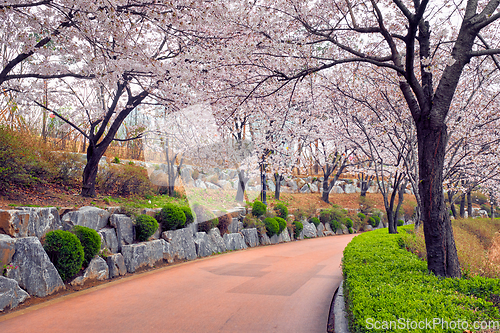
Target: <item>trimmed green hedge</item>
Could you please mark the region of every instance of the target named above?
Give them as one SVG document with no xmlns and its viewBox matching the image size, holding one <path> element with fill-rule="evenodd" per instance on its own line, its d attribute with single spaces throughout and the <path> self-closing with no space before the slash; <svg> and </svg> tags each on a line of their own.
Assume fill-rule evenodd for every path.
<svg viewBox="0 0 500 333">
<path fill-rule="evenodd" d="M 261 201 L 255 200 L 252 207 L 252 215 L 256 216 L 254 217 L 259 217 L 265 214 L 267 210 L 267 206 L 263 203 Z"/>
<path fill-rule="evenodd" d="M 50 231 L 45 235 L 45 237 L 43 246 L 45 251 L 57 270 L 63 281 L 67 281 L 80 271 L 84 258 L 84 250 L 77 236 L 68 231 L 58 230 Z"/>
<path fill-rule="evenodd" d="M 269 237 L 271 237 L 276 234 L 278 234 L 280 229 L 278 221 L 275 220 L 277 219 L 270 217 L 269 217 L 263 220 L 266 227 L 266 232 Z"/>
<path fill-rule="evenodd" d="M 356 236 L 344 250 L 343 267 L 345 294 L 351 332 L 464 332 L 463 326 L 453 329 L 452 325 L 463 325 L 467 320 L 468 329 L 474 331 L 474 322 L 491 321 L 500 321 L 499 309 L 487 300 L 500 294 L 500 280 L 477 277 L 466 279 L 439 278 L 427 272 L 427 264 L 415 255 L 399 247 L 401 236 L 397 234 L 388 234 L 387 229 L 380 229 Z M 408 226 L 397 229 L 403 234 L 414 226 Z"/>
<path fill-rule="evenodd" d="M 83 226 L 75 225 L 73 228 L 73 232 L 79 240 L 82 246 L 84 251 L 84 255 L 83 266 L 87 267 L 91 260 L 98 254 L 101 247 L 101 238 L 97 231 L 93 229 Z"/>
<path fill-rule="evenodd" d="M 159 224 L 155 218 L 144 214 L 140 214 L 136 219 L 135 223 L 136 239 L 141 242 L 147 241 L 159 228 Z"/>
</svg>

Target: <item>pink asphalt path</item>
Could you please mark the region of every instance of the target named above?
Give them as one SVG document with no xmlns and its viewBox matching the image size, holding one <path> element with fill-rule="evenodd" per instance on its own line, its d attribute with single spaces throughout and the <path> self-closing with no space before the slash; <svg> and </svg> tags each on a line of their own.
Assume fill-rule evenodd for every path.
<svg viewBox="0 0 500 333">
<path fill-rule="evenodd" d="M 119 280 L 0 317 L 0 333 L 17 332 L 326 332 L 329 310 L 333 294 L 342 279 L 340 264 L 344 248 L 354 235 L 345 235 L 311 239 L 232 252 L 167 267 Z"/>
</svg>

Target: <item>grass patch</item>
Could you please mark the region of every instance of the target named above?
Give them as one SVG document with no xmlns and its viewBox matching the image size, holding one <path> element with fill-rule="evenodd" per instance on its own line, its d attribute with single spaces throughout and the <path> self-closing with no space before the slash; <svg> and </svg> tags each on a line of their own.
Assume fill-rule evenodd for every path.
<svg viewBox="0 0 500 333">
<path fill-rule="evenodd" d="M 379 323 L 380 332 L 463 332 L 463 329 L 454 329 L 441 326 L 434 326 L 430 329 L 412 329 L 406 326 L 408 321 L 419 322 L 432 321 L 435 317 L 448 322 L 467 321 L 471 325 L 477 321 L 500 321 L 499 309 L 489 300 L 495 298 L 500 292 L 499 280 L 475 276 L 468 279 L 443 279 L 428 273 L 427 264 L 416 255 L 405 250 L 401 235 L 390 235 L 386 228 L 356 236 L 344 250 L 343 271 L 345 282 L 345 291 L 351 332 L 377 332 L 375 323 Z M 412 226 L 398 228 L 402 234 L 412 230 Z"/>
</svg>

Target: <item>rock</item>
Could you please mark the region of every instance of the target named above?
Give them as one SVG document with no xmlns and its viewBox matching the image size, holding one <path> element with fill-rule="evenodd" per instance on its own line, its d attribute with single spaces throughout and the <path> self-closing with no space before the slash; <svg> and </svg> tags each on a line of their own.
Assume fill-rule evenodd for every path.
<svg viewBox="0 0 500 333">
<path fill-rule="evenodd" d="M 292 180 L 288 180 L 287 182 L 286 180 L 285 186 L 290 187 L 290 188 L 292 191 L 296 191 L 298 190 L 298 186 L 296 182 Z"/>
<path fill-rule="evenodd" d="M 160 169 L 157 169 L 152 172 L 151 173 L 149 177 L 152 183 L 157 186 L 164 187 L 168 186 L 169 181 L 168 176 L 168 174 L 164 172 L 164 171 Z"/>
<path fill-rule="evenodd" d="M 323 223 L 319 223 L 319 225 L 317 227 L 317 235 L 318 237 L 322 237 L 324 236 L 325 226 L 324 227 Z"/>
<path fill-rule="evenodd" d="M 42 208 L 32 207 L 20 207 L 15 210 L 0 210 L 0 231 L 17 238 L 22 237 L 28 237 L 33 236 L 41 238 L 49 231 L 54 230 L 61 229 L 62 226 L 58 211 L 55 207 Z"/>
<path fill-rule="evenodd" d="M 116 277 L 125 275 L 127 272 L 127 268 L 126 268 L 123 255 L 120 253 L 116 253 L 118 254 L 113 254 L 106 257 L 106 262 L 108 266 L 109 274 L 109 278 L 114 278 Z"/>
<path fill-rule="evenodd" d="M 30 297 L 28 293 L 21 289 L 17 281 L 0 275 L 0 312 L 1 312 L 7 309 L 12 309 L 16 307 Z"/>
<path fill-rule="evenodd" d="M 260 241 L 261 245 L 271 245 L 272 243 L 271 244 L 271 239 L 269 238 L 267 234 L 264 234 L 260 236 Z"/>
<path fill-rule="evenodd" d="M 91 207 L 88 206 L 80 208 L 78 211 L 69 212 L 62 217 L 63 227 L 64 230 L 71 230 L 74 225 L 79 225 L 87 227 L 95 230 L 99 230 L 105 227 L 108 223 L 110 215 L 109 211 L 95 207 Z"/>
<path fill-rule="evenodd" d="M 337 194 L 342 194 L 344 193 L 344 189 L 343 191 L 342 187 L 338 186 L 333 186 L 331 191 L 330 192 L 330 193 Z"/>
<path fill-rule="evenodd" d="M 248 245 L 246 245 L 242 234 L 240 233 L 231 233 L 229 234 L 224 234 L 223 239 L 225 243 L 227 251 L 246 249 Z"/>
<path fill-rule="evenodd" d="M 188 182 L 188 181 L 192 180 L 192 174 L 193 170 L 191 166 L 183 166 L 181 169 L 181 177 L 184 182 Z"/>
<path fill-rule="evenodd" d="M 104 228 L 98 231 L 98 232 L 101 238 L 101 249 L 107 248 L 113 253 L 117 253 L 119 249 L 119 245 L 117 237 L 114 228 Z"/>
<path fill-rule="evenodd" d="M 258 233 L 256 228 L 248 228 L 250 229 L 245 229 L 241 230 L 241 232 L 244 238 L 246 245 L 250 247 L 255 247 L 259 245 L 259 240 Z"/>
<path fill-rule="evenodd" d="M 486 210 L 480 210 L 479 209 L 478 214 L 481 218 L 488 218 L 488 214 Z"/>
<path fill-rule="evenodd" d="M 85 270 L 83 276 L 80 276 L 74 279 L 70 284 L 74 286 L 79 286 L 83 284 L 88 281 L 101 281 L 109 279 L 109 269 L 108 265 L 104 259 L 99 256 L 95 256 L 90 262 L 88 266 Z"/>
<path fill-rule="evenodd" d="M 194 182 L 194 186 L 198 188 L 205 189 L 207 189 L 207 187 L 204 181 L 200 180 L 201 179 L 196 179 Z"/>
<path fill-rule="evenodd" d="M 300 193 L 311 193 L 311 191 L 308 184 L 306 184 L 302 186 L 300 190 Z"/>
<path fill-rule="evenodd" d="M 0 234 L 0 274 L 2 270 L 4 265 L 6 265 L 10 263 L 15 252 L 15 243 L 16 239 L 9 236 L 8 235 Z"/>
<path fill-rule="evenodd" d="M 378 186 L 373 185 L 369 187 L 367 191 L 367 193 L 377 193 L 378 191 Z"/>
<path fill-rule="evenodd" d="M 356 186 L 352 184 L 346 184 L 344 188 L 344 192 L 347 194 L 356 193 Z"/>
<path fill-rule="evenodd" d="M 109 212 L 110 216 L 114 214 L 122 214 L 123 212 L 122 213 L 122 208 L 118 206 L 114 207 L 107 207 L 106 210 L 107 211 Z M 73 211 L 75 211 L 74 209 Z"/>
<path fill-rule="evenodd" d="M 266 182 L 267 188 L 269 191 L 274 192 L 276 191 L 276 187 L 273 181 L 269 179 Z"/>
<path fill-rule="evenodd" d="M 194 241 L 196 248 L 197 255 L 200 257 L 203 257 L 211 255 L 214 253 L 214 248 L 211 246 L 213 245 L 209 240 L 208 235 L 204 232 L 197 232 L 195 236 Z"/>
<path fill-rule="evenodd" d="M 231 223 L 228 225 L 228 229 L 229 233 L 237 233 L 241 231 L 240 227 L 240 223 L 238 219 L 239 218 L 233 218 Z"/>
<path fill-rule="evenodd" d="M 236 207 L 229 210 L 228 213 L 232 215 L 231 216 L 235 217 L 244 218 L 246 214 L 246 209 L 247 208 L 239 206 L 241 207 Z"/>
<path fill-rule="evenodd" d="M 166 231 L 162 233 L 162 238 L 171 244 L 172 248 L 173 257 L 182 260 L 186 259 L 191 261 L 197 257 L 196 249 L 194 241 L 192 229 L 188 228 L 184 228 L 182 229 Z"/>
<path fill-rule="evenodd" d="M 44 250 L 38 238 L 34 237 L 16 238 L 15 247 L 15 251 L 11 263 L 19 268 L 8 270 L 7 277 L 16 280 L 21 288 L 25 290 L 31 295 L 39 297 L 43 297 L 51 294 L 65 288 L 64 284 L 59 274 Z"/>
<path fill-rule="evenodd" d="M 172 250 L 172 245 L 170 245 L 170 243 L 163 239 L 160 239 L 160 241 L 163 246 L 163 260 L 165 260 L 170 264 L 174 262 L 174 254 Z"/>
<path fill-rule="evenodd" d="M 306 221 L 302 221 L 303 225 L 303 231 L 302 231 L 305 238 L 312 238 L 317 237 L 317 231 L 315 225 Z"/>
<path fill-rule="evenodd" d="M 324 224 L 325 230 L 326 231 L 332 232 L 331 226 L 330 223 L 326 223 Z"/>
<path fill-rule="evenodd" d="M 226 190 L 231 190 L 233 187 L 232 183 L 230 181 L 224 180 L 219 180 L 218 185 L 219 186 L 223 189 Z"/>
<path fill-rule="evenodd" d="M 336 234 L 332 231 L 324 231 L 324 235 L 327 236 L 332 236 Z"/>
<path fill-rule="evenodd" d="M 270 237 L 270 243 L 274 245 L 275 244 L 281 243 L 280 242 L 279 237 L 278 235 L 274 235 Z"/>
<path fill-rule="evenodd" d="M 318 187 L 317 185 L 313 183 L 314 184 L 309 184 L 309 188 L 312 193 L 318 193 L 319 191 Z"/>
<path fill-rule="evenodd" d="M 205 184 L 207 189 L 211 189 L 220 190 L 221 188 L 217 185 L 213 183 L 209 182 L 206 182 Z"/>
<path fill-rule="evenodd" d="M 208 236 L 209 240 L 212 244 L 212 248 L 214 249 L 214 253 L 221 253 L 226 251 L 227 249 L 224 241 L 220 234 L 220 232 L 218 228 L 213 228 L 209 231 Z"/>
<path fill-rule="evenodd" d="M 122 245 L 122 253 L 127 271 L 131 273 L 142 267 L 152 267 L 159 262 L 163 261 L 163 251 L 164 247 L 161 240 L 155 240 L 153 241 L 145 242 L 136 244 L 126 245 Z"/>
<path fill-rule="evenodd" d="M 342 231 L 342 233 L 345 234 L 349 234 L 348 228 L 346 226 L 342 225 L 342 229 L 341 227 Z"/>
<path fill-rule="evenodd" d="M 297 179 L 296 183 L 298 188 L 302 188 L 301 189 L 306 185 L 306 181 L 300 178 L 298 179 Z"/>
<path fill-rule="evenodd" d="M 373 229 L 374 228 L 370 225 L 365 225 L 364 227 L 364 231 L 372 231 Z"/>
<path fill-rule="evenodd" d="M 156 218 L 156 216 L 161 210 L 161 208 L 145 208 L 139 213 L 142 214 L 146 215 Z"/>
<path fill-rule="evenodd" d="M 290 242 L 291 240 L 290 233 L 289 235 L 288 228 L 285 228 L 279 236 L 279 242 Z"/>
<path fill-rule="evenodd" d="M 133 222 L 131 218 L 125 215 L 121 214 L 115 214 L 110 216 L 110 223 L 116 230 L 117 237 L 118 243 L 118 250 L 119 252 L 123 245 L 133 244 L 135 237 L 135 230 Z"/>
</svg>

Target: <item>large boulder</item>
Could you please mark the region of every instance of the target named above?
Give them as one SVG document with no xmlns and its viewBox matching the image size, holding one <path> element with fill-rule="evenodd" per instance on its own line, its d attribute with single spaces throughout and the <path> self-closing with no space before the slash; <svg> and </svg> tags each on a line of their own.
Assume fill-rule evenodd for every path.
<svg viewBox="0 0 500 333">
<path fill-rule="evenodd" d="M 215 252 L 211 242 L 210 243 L 209 238 L 206 232 L 197 232 L 195 235 L 194 241 L 196 249 L 197 254 L 199 257 L 203 257 L 211 255 Z"/>
<path fill-rule="evenodd" d="M 15 254 L 13 255 L 11 263 L 19 268 L 8 270 L 7 277 L 15 280 L 19 283 L 20 287 L 27 291 L 31 295 L 39 297 L 43 297 L 51 294 L 65 288 L 64 284 L 56 269 L 45 252 L 42 245 L 37 237 L 16 238 L 15 247 Z"/>
<path fill-rule="evenodd" d="M 268 179 L 266 182 L 267 188 L 269 191 L 274 192 L 276 191 L 276 187 L 274 183 L 271 179 Z"/>
<path fill-rule="evenodd" d="M 16 307 L 21 303 L 25 301 L 29 296 L 29 294 L 20 288 L 17 281 L 0 275 L 0 313 L 6 309 L 12 309 Z"/>
<path fill-rule="evenodd" d="M 125 215 L 121 214 L 113 214 L 110 218 L 110 224 L 116 229 L 118 244 L 118 250 L 120 250 L 123 245 L 133 244 L 135 237 L 135 231 L 134 224 L 131 218 Z"/>
<path fill-rule="evenodd" d="M 224 234 L 223 239 L 225 243 L 226 247 L 228 251 L 245 249 L 248 247 L 247 246 L 241 233 L 232 233 L 228 234 Z"/>
<path fill-rule="evenodd" d="M 352 184 L 346 184 L 344 188 L 344 192 L 347 194 L 356 193 L 356 186 Z"/>
<path fill-rule="evenodd" d="M 344 191 L 341 186 L 333 186 L 330 192 L 330 193 L 335 194 L 343 194 L 344 192 Z"/>
<path fill-rule="evenodd" d="M 301 193 L 311 193 L 311 191 L 308 184 L 305 184 L 301 187 L 300 192 Z"/>
<path fill-rule="evenodd" d="M 118 254 L 113 254 L 106 257 L 106 262 L 108 266 L 109 272 L 109 278 L 114 278 L 116 277 L 125 275 L 127 272 L 127 268 L 126 268 L 123 255 L 120 253 L 116 253 Z"/>
<path fill-rule="evenodd" d="M 288 228 L 285 228 L 279 236 L 279 241 L 282 242 L 290 242 L 291 240 L 290 233 L 289 235 Z"/>
<path fill-rule="evenodd" d="M 34 236 L 40 238 L 42 238 L 48 231 L 60 229 L 63 227 L 62 226 L 58 211 L 55 207 L 44 208 L 28 207 L 21 207 L 15 210 L 0 210 L 0 232 L 10 235 L 17 238 Z"/>
<path fill-rule="evenodd" d="M 209 231 L 208 236 L 209 240 L 211 243 L 214 250 L 214 253 L 222 253 L 226 251 L 227 250 L 226 245 L 222 237 L 218 228 L 213 228 Z"/>
<path fill-rule="evenodd" d="M 317 227 L 317 235 L 318 237 L 322 237 L 325 236 L 324 231 L 326 231 L 324 226 L 323 223 L 319 223 Z"/>
<path fill-rule="evenodd" d="M 310 184 L 309 183 L 309 188 L 312 193 L 318 193 L 319 191 L 319 189 L 317 185 L 317 182 L 314 183 Z"/>
<path fill-rule="evenodd" d="M 231 222 L 228 226 L 228 231 L 231 233 L 237 233 L 241 231 L 242 228 L 243 230 L 243 225 L 239 220 L 238 218 L 233 218 Z"/>
<path fill-rule="evenodd" d="M 160 239 L 161 243 L 163 247 L 163 259 L 167 261 L 169 263 L 173 263 L 174 261 L 174 257 L 171 244 L 164 240 L 165 239 Z"/>
<path fill-rule="evenodd" d="M 261 245 L 272 245 L 271 240 L 267 234 L 264 234 L 260 236 L 260 241 Z"/>
<path fill-rule="evenodd" d="M 2 267 L 10 263 L 15 252 L 15 241 L 16 239 L 9 236 L 8 235 L 0 234 L 0 270 L 2 270 Z"/>
<path fill-rule="evenodd" d="M 259 239 L 258 232 L 256 228 L 248 228 L 250 229 L 245 229 L 241 230 L 241 232 L 244 237 L 245 242 L 247 246 L 251 247 L 255 247 L 259 245 Z"/>
<path fill-rule="evenodd" d="M 174 258 L 181 260 L 187 259 L 188 260 L 194 260 L 197 256 L 195 242 L 194 244 L 193 232 L 191 228 L 182 228 L 184 229 L 172 230 L 166 231 L 162 233 L 162 238 L 171 244 Z"/>
<path fill-rule="evenodd" d="M 86 281 L 100 281 L 104 280 L 109 279 L 110 274 L 109 273 L 109 267 L 107 263 L 104 259 L 99 256 L 95 256 L 90 262 L 88 266 L 85 270 L 83 276 L 79 276 L 73 280 L 70 284 L 74 286 L 79 286 L 83 285 Z"/>
<path fill-rule="evenodd" d="M 276 244 L 280 243 L 280 241 L 279 236 L 275 234 L 276 235 L 271 236 L 270 239 L 271 244 Z"/>
<path fill-rule="evenodd" d="M 303 236 L 306 238 L 312 238 L 317 237 L 317 231 L 315 225 L 306 221 L 302 221 L 303 225 Z"/>
<path fill-rule="evenodd" d="M 152 267 L 156 264 L 163 261 L 163 244 L 161 240 L 156 240 L 152 241 L 135 244 L 127 245 L 122 245 L 122 253 L 127 271 L 131 273 L 142 267 Z"/>
<path fill-rule="evenodd" d="M 99 230 L 105 227 L 108 223 L 110 213 L 106 210 L 95 207 L 86 206 L 79 209 L 79 210 L 66 213 L 62 218 L 63 226 L 64 230 L 71 230 L 74 225 L 79 225 L 87 227 L 95 230 Z"/>
<path fill-rule="evenodd" d="M 98 231 L 98 232 L 101 238 L 101 249 L 107 248 L 113 253 L 117 253 L 119 248 L 118 240 L 116 234 L 115 229 L 113 228 L 104 228 Z"/>
</svg>

